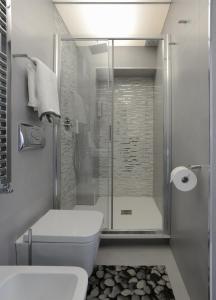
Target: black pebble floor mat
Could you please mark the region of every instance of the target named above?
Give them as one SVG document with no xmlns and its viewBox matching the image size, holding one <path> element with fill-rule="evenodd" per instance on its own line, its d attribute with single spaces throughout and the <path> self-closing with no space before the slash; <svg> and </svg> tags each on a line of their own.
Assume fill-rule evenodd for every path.
<svg viewBox="0 0 216 300">
<path fill-rule="evenodd" d="M 95 267 L 95 268 L 89 280 L 88 290 L 87 295 L 87 300 L 107 300 L 111 299 L 124 300 L 175 300 L 173 292 L 165 266 L 111 266 L 99 265 Z"/>
</svg>

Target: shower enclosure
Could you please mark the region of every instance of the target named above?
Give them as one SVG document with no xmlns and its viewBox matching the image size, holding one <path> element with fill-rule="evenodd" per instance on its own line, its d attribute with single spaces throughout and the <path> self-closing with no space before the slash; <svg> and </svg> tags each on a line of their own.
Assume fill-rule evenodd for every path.
<svg viewBox="0 0 216 300">
<path fill-rule="evenodd" d="M 171 143 L 170 138 L 171 120 L 170 116 L 169 67 L 168 37 L 127 39 L 123 38 L 105 39 L 58 37 L 56 50 L 57 55 L 60 98 L 62 118 L 58 130 L 58 140 L 56 206 L 61 209 L 98 210 L 104 212 L 104 233 L 159 233 L 169 234 L 169 184 Z"/>
</svg>

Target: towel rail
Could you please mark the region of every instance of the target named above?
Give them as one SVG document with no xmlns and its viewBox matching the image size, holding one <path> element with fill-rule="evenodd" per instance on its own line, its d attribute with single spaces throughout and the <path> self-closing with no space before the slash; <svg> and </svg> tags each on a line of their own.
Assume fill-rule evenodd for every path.
<svg viewBox="0 0 216 300">
<path fill-rule="evenodd" d="M 2 91 L 6 92 L 7 90 L 5 86 L 0 85 L 0 91 Z"/>
<path fill-rule="evenodd" d="M 1 107 L 5 107 L 6 109 L 6 105 L 7 106 L 5 102 L 0 101 L 0 105 Z"/>
<path fill-rule="evenodd" d="M 0 93 L 0 96 L 1 100 L 4 99 L 8 98 L 7 97 L 7 95 L 2 93 Z"/>
<path fill-rule="evenodd" d="M 4 12 L 0 9 L 0 17 L 5 20 L 6 20 L 6 16 Z"/>
<path fill-rule="evenodd" d="M 2 19 L 4 18 L 0 18 L 0 23 L 5 30 L 6 30 L 7 26 L 7 24 L 5 20 Z"/>
<path fill-rule="evenodd" d="M 0 168 L 4 168 L 7 169 L 7 163 L 6 162 L 4 163 L 0 163 Z"/>
<path fill-rule="evenodd" d="M 10 186 L 11 178 L 11 163 L 10 140 L 9 136 L 10 132 L 10 116 L 8 115 L 10 112 L 10 101 L 8 104 L 8 100 L 10 100 L 11 94 L 10 89 L 11 91 L 11 26 L 10 22 L 11 16 L 11 0 L 0 0 L 0 34 L 3 36 L 0 40 L 0 193 L 8 193 L 12 192 L 11 185 Z"/>
<path fill-rule="evenodd" d="M 4 6 L 0 1 L 0 8 L 3 14 L 4 13 L 6 17 L 6 6 Z"/>
<path fill-rule="evenodd" d="M 7 82 L 6 79 L 7 78 L 5 78 L 0 75 L 0 82 L 4 84 L 5 86 Z"/>
<path fill-rule="evenodd" d="M 1 51 L 0 52 L 0 57 L 1 57 L 6 60 L 7 60 L 7 58 L 6 54 Z"/>
<path fill-rule="evenodd" d="M 5 76 L 7 75 L 7 70 L 2 68 L 1 66 L 0 69 L 0 73 Z"/>
<path fill-rule="evenodd" d="M 7 68 L 7 60 L 6 62 L 3 58 L 2 60 L 2 57 L 0 57 L 0 64 L 5 68 Z"/>
<path fill-rule="evenodd" d="M 0 31 L 1 33 L 6 35 L 7 33 L 6 29 L 0 24 Z"/>
<path fill-rule="evenodd" d="M 0 167 L 0 172 L 1 176 L 4 176 L 6 174 L 7 168 L 5 167 Z"/>
<path fill-rule="evenodd" d="M 23 58 L 27 59 L 33 63 L 33 64 L 37 64 L 36 63 L 28 54 L 13 54 L 13 58 Z"/>
</svg>

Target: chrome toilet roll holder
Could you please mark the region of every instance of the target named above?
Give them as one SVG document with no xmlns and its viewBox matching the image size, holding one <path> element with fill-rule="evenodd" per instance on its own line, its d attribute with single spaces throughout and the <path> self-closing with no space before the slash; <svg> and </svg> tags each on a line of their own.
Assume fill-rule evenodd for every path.
<svg viewBox="0 0 216 300">
<path fill-rule="evenodd" d="M 192 170 L 197 170 L 202 168 L 202 165 L 189 165 L 186 167 Z"/>
</svg>

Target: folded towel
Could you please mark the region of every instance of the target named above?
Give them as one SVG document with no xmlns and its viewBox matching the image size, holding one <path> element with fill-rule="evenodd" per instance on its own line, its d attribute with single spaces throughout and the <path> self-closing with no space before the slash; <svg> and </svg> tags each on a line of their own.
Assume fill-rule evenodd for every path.
<svg viewBox="0 0 216 300">
<path fill-rule="evenodd" d="M 38 100 L 36 96 L 36 66 L 32 63 L 29 62 L 27 65 L 27 67 L 28 89 L 29 99 L 28 106 L 32 107 L 36 112 L 37 110 L 38 104 Z"/>
<path fill-rule="evenodd" d="M 53 114 L 54 115 L 60 117 L 59 97 L 58 96 L 57 79 L 56 74 L 46 66 L 43 62 L 36 58 L 31 59 L 36 63 L 29 63 L 27 68 L 28 74 L 29 101 L 28 106 L 32 107 L 38 111 L 38 115 L 40 119 L 45 115 L 49 116 Z"/>
</svg>

